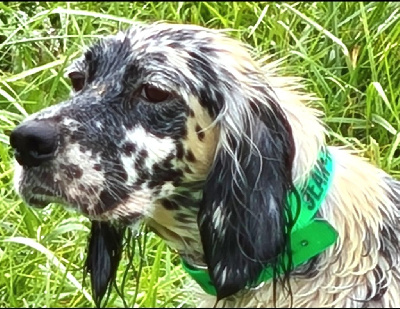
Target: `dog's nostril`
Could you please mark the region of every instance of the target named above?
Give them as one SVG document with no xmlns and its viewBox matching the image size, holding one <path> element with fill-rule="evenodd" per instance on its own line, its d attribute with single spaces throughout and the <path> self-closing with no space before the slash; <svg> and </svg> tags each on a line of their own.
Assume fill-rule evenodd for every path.
<svg viewBox="0 0 400 309">
<path fill-rule="evenodd" d="M 10 137 L 10 145 L 15 149 L 15 157 L 19 164 L 30 167 L 33 166 L 38 166 L 44 162 L 49 161 L 53 156 L 57 146 L 57 130 L 52 124 L 45 122 L 33 121 L 29 121 L 22 124 L 13 130 Z"/>
</svg>

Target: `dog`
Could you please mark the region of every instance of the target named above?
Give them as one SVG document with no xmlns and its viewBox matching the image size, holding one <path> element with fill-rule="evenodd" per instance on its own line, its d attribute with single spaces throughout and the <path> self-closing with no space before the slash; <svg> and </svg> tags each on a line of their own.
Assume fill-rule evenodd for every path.
<svg viewBox="0 0 400 309">
<path fill-rule="evenodd" d="M 362 158 L 342 147 L 326 145 L 327 130 L 321 120 L 322 113 L 310 105 L 318 98 L 304 90 L 300 79 L 279 76 L 279 63 L 268 64 L 254 56 L 248 46 L 228 36 L 224 31 L 208 29 L 199 26 L 161 23 L 137 23 L 127 30 L 105 37 L 86 50 L 67 70 L 66 75 L 73 85 L 70 99 L 31 115 L 13 130 L 9 141 L 15 152 L 15 189 L 27 204 L 40 208 L 55 201 L 88 217 L 92 223 L 86 267 L 92 278 L 93 292 L 98 305 L 114 277 L 123 248 L 122 239 L 125 228 L 143 222 L 162 238 L 182 258 L 182 266 L 205 291 L 204 305 L 239 307 L 398 307 L 400 303 L 400 182 Z"/>
</svg>

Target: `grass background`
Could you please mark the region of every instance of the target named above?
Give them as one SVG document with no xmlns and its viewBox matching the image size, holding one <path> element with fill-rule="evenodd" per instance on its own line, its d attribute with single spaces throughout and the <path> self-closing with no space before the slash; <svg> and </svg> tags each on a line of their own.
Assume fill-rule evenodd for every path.
<svg viewBox="0 0 400 309">
<path fill-rule="evenodd" d="M 97 38 L 127 28 L 132 21 L 152 21 L 165 20 L 183 23 L 192 23 L 214 28 L 232 28 L 231 35 L 252 45 L 258 53 L 272 54 L 272 60 L 284 58 L 284 74 L 300 76 L 306 79 L 308 89 L 323 99 L 318 107 L 326 113 L 325 120 L 330 129 L 329 143 L 344 145 L 355 150 L 394 176 L 400 177 L 399 165 L 400 55 L 400 4 L 395 2 L 319 2 L 313 3 L 191 2 L 107 2 L 0 2 L 0 307 L 93 307 L 88 286 L 82 291 L 82 270 L 89 227 L 87 219 L 67 211 L 58 206 L 38 211 L 23 204 L 12 189 L 13 161 L 8 139 L 9 131 L 28 114 L 66 98 L 70 90 L 69 82 L 63 78 L 63 69 L 82 48 Z M 193 282 L 188 280 L 179 266 L 177 256 L 166 248 L 162 241 L 151 233 L 141 233 L 132 252 L 126 252 L 118 272 L 118 284 L 125 280 L 124 301 L 113 288 L 107 307 L 188 307 L 196 305 L 190 292 Z M 123 270 L 129 263 L 132 253 L 134 266 L 125 275 Z"/>
</svg>

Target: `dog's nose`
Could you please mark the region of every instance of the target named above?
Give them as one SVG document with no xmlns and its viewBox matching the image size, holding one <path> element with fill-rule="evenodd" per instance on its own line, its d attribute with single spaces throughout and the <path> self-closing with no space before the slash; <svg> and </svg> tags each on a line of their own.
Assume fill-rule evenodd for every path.
<svg viewBox="0 0 400 309">
<path fill-rule="evenodd" d="M 47 161 L 51 160 L 57 147 L 57 143 L 58 135 L 55 126 L 47 122 L 31 120 L 21 124 L 13 130 L 10 136 L 10 143 L 15 151 L 15 157 L 20 165 L 29 167 L 38 166 Z"/>
</svg>

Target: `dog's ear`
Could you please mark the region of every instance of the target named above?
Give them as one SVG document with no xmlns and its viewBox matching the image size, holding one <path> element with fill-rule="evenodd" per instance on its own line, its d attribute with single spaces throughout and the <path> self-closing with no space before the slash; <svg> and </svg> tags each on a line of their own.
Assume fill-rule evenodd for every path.
<svg viewBox="0 0 400 309">
<path fill-rule="evenodd" d="M 217 291 L 217 298 L 221 299 L 235 293 L 256 280 L 266 263 L 277 263 L 276 257 L 286 246 L 287 211 L 286 196 L 293 186 L 291 171 L 294 152 L 294 143 L 290 127 L 284 113 L 276 102 L 266 94 L 271 90 L 266 88 L 258 98 L 259 102 L 254 99 L 247 103 L 247 114 L 241 113 L 241 120 L 232 121 L 229 111 L 226 111 L 220 121 L 221 131 L 221 139 L 213 166 L 205 184 L 202 203 L 198 219 L 205 258 L 211 278 Z M 232 127 L 240 122 L 242 126 L 240 129 Z M 239 117 L 237 113 L 233 117 Z"/>
</svg>

